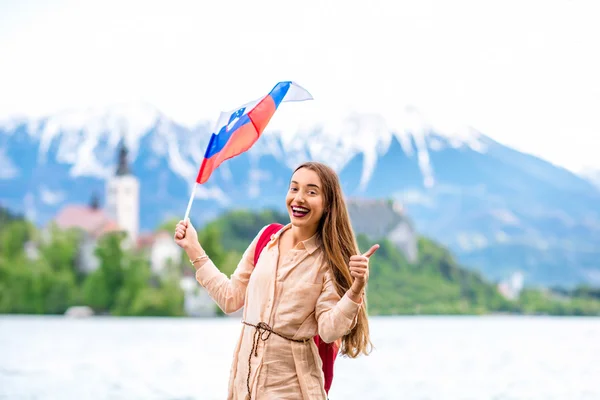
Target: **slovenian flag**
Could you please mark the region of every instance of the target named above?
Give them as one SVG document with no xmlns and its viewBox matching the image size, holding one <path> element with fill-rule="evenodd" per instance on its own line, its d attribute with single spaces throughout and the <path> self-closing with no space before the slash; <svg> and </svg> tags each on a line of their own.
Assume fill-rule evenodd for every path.
<svg viewBox="0 0 600 400">
<path fill-rule="evenodd" d="M 309 92 L 294 82 L 278 82 L 268 95 L 244 105 L 232 111 L 221 113 L 207 147 L 196 181 L 199 185 L 205 183 L 221 163 L 246 151 L 258 140 L 277 109 L 282 102 L 303 101 L 313 99 Z"/>
</svg>

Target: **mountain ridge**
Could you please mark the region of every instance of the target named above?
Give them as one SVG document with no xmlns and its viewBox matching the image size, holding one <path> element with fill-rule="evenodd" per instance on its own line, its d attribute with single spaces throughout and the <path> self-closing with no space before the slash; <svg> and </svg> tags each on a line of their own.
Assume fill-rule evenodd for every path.
<svg viewBox="0 0 600 400">
<path fill-rule="evenodd" d="M 399 140 L 406 154 L 417 153 L 425 175 L 428 174 L 426 162 L 428 148 L 423 138 L 433 128 L 425 122 L 414 107 L 407 107 L 402 117 L 390 124 L 381 114 L 352 112 L 344 115 L 338 120 L 334 119 L 311 124 L 290 122 L 297 130 L 281 127 L 287 125 L 276 118 L 253 148 L 253 153 L 258 155 L 261 148 L 272 154 L 273 148 L 284 149 L 287 153 L 301 151 L 297 159 L 287 160 L 287 165 L 291 168 L 305 159 L 312 158 L 323 159 L 333 154 L 322 154 L 320 149 L 335 147 L 342 150 L 329 164 L 336 170 L 341 170 L 351 157 L 360 152 L 366 155 L 366 171 L 363 176 L 363 186 L 372 174 L 372 165 L 380 153 L 385 153 L 394 136 Z M 208 119 L 190 125 L 180 124 L 159 111 L 156 107 L 147 103 L 125 103 L 104 107 L 66 110 L 55 115 L 33 118 L 18 117 L 0 121 L 0 128 L 4 133 L 25 130 L 30 136 L 40 139 L 39 157 L 45 157 L 53 140 L 65 136 L 70 143 L 77 142 L 72 137 L 84 139 L 83 148 L 86 152 L 85 156 L 93 155 L 88 152 L 101 140 L 106 141 L 113 152 L 123 135 L 133 157 L 135 158 L 140 140 L 150 131 L 164 127 L 163 134 L 169 137 L 169 132 L 178 131 L 184 136 L 197 136 L 203 140 L 192 144 L 200 146 L 191 148 L 198 150 L 190 155 L 195 164 L 200 164 L 208 139 L 212 124 Z M 431 146 L 438 148 L 443 145 L 480 147 L 479 133 L 469 128 L 444 135 L 446 144 L 431 138 Z M 76 165 L 73 175 L 95 175 L 106 179 L 107 170 L 87 169 Z M 72 156 L 73 150 L 68 144 L 60 144 L 59 161 L 73 163 Z M 179 167 L 188 179 L 192 174 L 190 170 L 198 169 L 187 165 Z M 375 142 L 368 148 L 365 138 L 372 139 L 373 132 L 377 132 Z M 327 141 L 325 146 L 319 146 L 315 139 Z M 282 130 L 295 132 L 292 136 L 282 134 Z M 288 114 L 282 118 L 292 117 Z M 314 140 L 309 146 L 305 144 Z M 432 179 L 426 175 L 425 180 Z"/>
<path fill-rule="evenodd" d="M 600 249 L 600 190 L 578 175 L 539 158 L 507 147 L 476 130 L 469 128 L 439 131 L 416 111 L 408 109 L 405 116 L 389 121 L 377 114 L 351 114 L 344 120 L 321 125 L 291 122 L 295 128 L 283 129 L 285 117 L 276 122 L 248 152 L 225 162 L 206 185 L 199 185 L 191 216 L 205 222 L 227 207 L 281 208 L 289 176 L 296 165 L 307 160 L 325 161 L 339 173 L 345 192 L 349 197 L 388 198 L 402 203 L 419 231 L 451 248 L 463 264 L 466 260 L 495 280 L 524 269 L 528 280 L 545 283 L 589 281 L 600 282 L 599 271 Z M 40 223 L 48 222 L 66 202 L 87 203 L 93 193 L 104 193 L 104 180 L 115 170 L 117 145 L 123 138 L 130 149 L 130 163 L 142 186 L 140 214 L 143 230 L 152 229 L 165 219 L 183 215 L 211 130 L 210 122 L 197 124 L 192 128 L 178 124 L 151 107 L 130 107 L 107 116 L 101 112 L 77 113 L 33 120 L 21 119 L 0 125 L 0 199 L 6 205 Z M 523 253 L 523 259 L 508 256 L 514 251 Z M 559 271 L 549 280 L 545 271 Z M 555 260 L 548 260 L 546 254 L 554 254 Z"/>
</svg>

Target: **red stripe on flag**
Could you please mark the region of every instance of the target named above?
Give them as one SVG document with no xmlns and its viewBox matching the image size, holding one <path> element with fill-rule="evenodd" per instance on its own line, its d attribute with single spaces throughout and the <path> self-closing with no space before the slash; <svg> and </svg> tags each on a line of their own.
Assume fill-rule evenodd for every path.
<svg viewBox="0 0 600 400">
<path fill-rule="evenodd" d="M 248 123 L 235 130 L 227 143 L 220 152 L 208 159 L 204 159 L 196 181 L 197 183 L 201 184 L 206 182 L 212 173 L 221 163 L 246 151 L 256 142 L 259 136 L 252 123 Z"/>
<path fill-rule="evenodd" d="M 217 160 L 218 153 L 212 157 L 208 159 L 204 158 L 198 174 L 196 180 L 197 184 L 201 184 L 206 182 L 210 176 L 212 172 L 216 168 L 215 163 Z"/>
<path fill-rule="evenodd" d="M 258 136 L 260 136 L 274 114 L 276 110 L 276 106 L 273 98 L 268 94 L 257 106 L 248 113 L 249 118 L 250 118 L 257 130 Z"/>
</svg>

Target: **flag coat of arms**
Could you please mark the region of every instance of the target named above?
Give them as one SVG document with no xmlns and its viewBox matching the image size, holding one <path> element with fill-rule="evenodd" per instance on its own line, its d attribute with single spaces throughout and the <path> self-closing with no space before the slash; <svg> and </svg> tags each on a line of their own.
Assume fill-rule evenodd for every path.
<svg viewBox="0 0 600 400">
<path fill-rule="evenodd" d="M 218 119 L 206 150 L 196 181 L 199 185 L 205 183 L 211 175 L 223 162 L 248 150 L 259 138 L 281 103 L 287 102 L 313 100 L 312 96 L 307 90 L 293 82 L 278 82 L 271 91 L 265 96 L 231 111 L 222 113 Z"/>
<path fill-rule="evenodd" d="M 299 102 L 313 99 L 312 95 L 305 89 L 296 83 L 289 81 L 277 83 L 269 93 L 259 99 L 246 104 L 228 112 L 222 112 L 217 121 L 206 150 L 188 203 L 184 219 L 188 219 L 195 194 L 197 185 L 207 182 L 214 171 L 225 161 L 249 150 L 260 137 L 281 103 L 286 102 Z"/>
</svg>

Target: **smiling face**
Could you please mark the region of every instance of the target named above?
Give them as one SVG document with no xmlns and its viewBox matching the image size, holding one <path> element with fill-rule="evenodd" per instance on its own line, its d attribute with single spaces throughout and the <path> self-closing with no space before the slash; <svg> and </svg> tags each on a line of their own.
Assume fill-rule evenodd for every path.
<svg viewBox="0 0 600 400">
<path fill-rule="evenodd" d="M 305 168 L 300 168 L 292 176 L 286 200 L 286 204 L 292 225 L 306 229 L 312 229 L 316 230 L 323 214 L 324 210 L 324 200 L 322 183 L 318 175 L 315 171 Z"/>
</svg>

